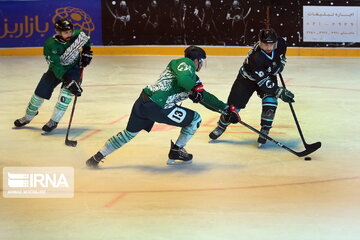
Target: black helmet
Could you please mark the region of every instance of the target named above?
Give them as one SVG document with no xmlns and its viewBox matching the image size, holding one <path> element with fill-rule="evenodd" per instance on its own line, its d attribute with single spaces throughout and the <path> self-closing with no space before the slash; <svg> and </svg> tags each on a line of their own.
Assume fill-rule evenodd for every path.
<svg viewBox="0 0 360 240">
<path fill-rule="evenodd" d="M 189 47 L 185 49 L 184 54 L 185 52 L 185 57 L 189 58 L 190 59 L 194 60 L 196 59 L 200 61 L 202 59 L 206 59 L 206 53 L 202 48 L 195 46 L 189 46 Z"/>
<path fill-rule="evenodd" d="M 276 33 L 274 29 L 270 28 L 272 29 L 261 29 L 259 35 L 259 41 L 263 43 L 276 43 L 278 38 Z"/>
<path fill-rule="evenodd" d="M 64 31 L 73 30 L 73 25 L 71 21 L 69 19 L 63 18 L 64 19 L 60 19 L 56 20 L 55 25 L 55 30 L 58 31 Z"/>
</svg>

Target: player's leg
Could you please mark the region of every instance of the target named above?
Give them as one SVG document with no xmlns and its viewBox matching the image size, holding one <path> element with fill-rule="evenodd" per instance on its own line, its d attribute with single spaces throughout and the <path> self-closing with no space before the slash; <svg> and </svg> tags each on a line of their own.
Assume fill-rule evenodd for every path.
<svg viewBox="0 0 360 240">
<path fill-rule="evenodd" d="M 102 149 L 99 151 L 89 159 L 85 162 L 88 167 L 92 167 L 94 168 L 98 167 L 98 165 L 105 157 L 113 152 L 118 149 L 122 147 L 133 139 L 139 132 L 131 132 L 125 129 L 117 134 L 108 139 Z"/>
<path fill-rule="evenodd" d="M 164 109 L 160 107 L 155 103 L 150 101 L 143 105 L 141 112 L 146 118 L 156 122 L 174 126 L 181 127 L 180 134 L 175 144 L 172 141 L 168 157 L 169 155 L 169 159 L 168 164 L 176 164 L 191 163 L 192 158 L 192 154 L 187 153 L 184 147 L 194 134 L 199 127 L 201 122 L 201 118 L 199 114 L 192 110 L 176 105 L 170 108 Z"/>
<path fill-rule="evenodd" d="M 130 141 L 143 129 L 150 132 L 155 122 L 163 123 L 176 126 L 183 127 L 182 131 L 177 142 L 180 146 L 173 144 L 172 148 L 178 153 L 177 159 L 173 160 L 179 160 L 183 162 L 192 160 L 192 155 L 187 153 L 184 148 L 184 147 L 196 130 L 201 121 L 200 116 L 195 117 L 195 112 L 191 110 L 178 106 L 168 109 L 164 109 L 160 107 L 155 103 L 148 99 L 143 99 L 141 95 L 134 104 L 126 129 L 118 134 L 110 138 L 105 144 L 104 148 L 87 160 L 86 164 L 90 167 L 97 167 L 99 162 L 106 156 L 123 146 Z M 179 159 L 181 154 L 183 159 Z"/>
<path fill-rule="evenodd" d="M 256 88 L 256 83 L 244 78 L 239 74 L 236 80 L 233 85 L 228 98 L 228 103 L 229 105 L 233 105 L 235 106 L 237 111 L 246 107 L 246 105 L 254 92 Z M 226 130 L 226 129 L 230 124 L 231 123 L 226 120 L 227 119 L 222 113 L 218 122 L 218 126 L 209 134 L 209 137 L 213 140 L 214 140 L 220 137 Z"/>
<path fill-rule="evenodd" d="M 262 104 L 261 125 L 261 132 L 267 135 L 269 134 L 270 129 L 271 129 L 278 103 L 277 98 L 272 96 L 269 96 L 262 99 Z M 266 143 L 266 138 L 265 138 L 260 135 L 258 139 L 259 147 Z"/>
<path fill-rule="evenodd" d="M 25 114 L 26 115 L 21 118 L 17 119 L 14 122 L 15 127 L 19 128 L 24 126 L 31 122 L 34 117 L 38 114 L 38 110 L 41 106 L 44 101 L 44 99 L 38 96 L 34 93 L 31 98 L 26 109 Z"/>
<path fill-rule="evenodd" d="M 69 89 L 65 88 L 66 84 L 62 84 L 60 92 L 51 117 L 49 121 L 42 127 L 43 133 L 41 134 L 45 134 L 49 133 L 55 129 L 67 110 L 69 105 L 71 102 L 74 95 Z M 73 80 L 80 82 L 81 69 L 79 68 L 74 68 L 67 72 L 64 76 L 64 82 L 70 82 Z"/>
<path fill-rule="evenodd" d="M 171 141 L 170 151 L 169 151 L 168 155 L 169 159 L 167 162 L 168 165 L 187 164 L 191 163 L 192 161 L 193 155 L 187 152 L 184 147 L 187 143 L 193 136 L 197 130 L 200 126 L 201 122 L 201 118 L 199 114 L 197 112 L 193 112 L 193 114 L 192 114 L 192 110 L 187 110 L 189 115 L 194 115 L 193 116 L 191 123 L 181 128 L 180 134 L 175 144 Z"/>
<path fill-rule="evenodd" d="M 142 104 L 137 113 L 140 118 L 145 119 L 151 120 L 151 125 L 147 126 L 143 122 L 143 129 L 149 132 L 152 127 L 154 122 L 163 123 L 169 125 L 176 126 L 181 128 L 180 134 L 175 144 L 172 141 L 168 157 L 169 155 L 169 160 L 168 164 L 174 164 L 191 163 L 192 158 L 192 154 L 187 153 L 184 147 L 194 134 L 199 127 L 201 120 L 200 115 L 192 110 L 176 105 L 170 108 L 164 109 L 160 107 L 155 103 L 151 101 L 145 92 L 141 92 L 140 99 L 142 99 Z M 129 124 L 128 124 L 127 129 L 137 129 Z"/>
<path fill-rule="evenodd" d="M 34 93 L 31 98 L 27 107 L 26 110 L 25 116 L 21 118 L 14 121 L 15 128 L 16 127 L 21 127 L 31 122 L 31 121 L 38 113 L 38 111 L 43 103 L 45 99 L 49 100 L 55 87 L 60 83 L 60 80 L 56 78 L 52 71 L 49 70 L 45 73 L 44 73 L 37 86 Z"/>
<path fill-rule="evenodd" d="M 222 113 L 218 122 L 217 121 L 217 126 L 209 135 L 209 137 L 213 140 L 215 140 L 221 136 L 226 130 L 226 129 L 231 123 L 227 121 L 226 116 L 223 114 Z M 240 109 L 237 110 L 240 111 Z"/>
<path fill-rule="evenodd" d="M 156 122 L 162 123 L 174 126 L 181 127 L 180 133 L 178 139 L 174 144 L 172 141 L 168 155 L 169 159 L 167 164 L 171 165 L 180 164 L 187 164 L 192 162 L 193 155 L 187 152 L 184 147 L 194 134 L 199 127 L 201 122 L 201 118 L 199 114 L 192 110 L 179 106 L 174 106 L 168 109 L 156 108 L 151 109 L 147 114 L 148 118 Z M 155 104 L 154 102 L 150 104 Z"/>
<path fill-rule="evenodd" d="M 65 88 L 61 88 L 58 98 L 58 99 L 55 105 L 52 116 L 48 122 L 42 127 L 43 133 L 44 134 L 50 133 L 52 131 L 56 128 L 59 122 L 65 113 L 68 107 L 71 102 L 74 95 L 67 89 Z"/>
<path fill-rule="evenodd" d="M 144 109 L 143 104 L 140 98 L 134 103 L 132 110 L 126 129 L 122 131 L 108 139 L 102 149 L 85 162 L 88 167 L 97 168 L 99 163 L 108 155 L 122 147 L 133 139 L 142 129 L 150 131 L 154 123 L 152 120 L 146 119 L 143 115 Z"/>
</svg>

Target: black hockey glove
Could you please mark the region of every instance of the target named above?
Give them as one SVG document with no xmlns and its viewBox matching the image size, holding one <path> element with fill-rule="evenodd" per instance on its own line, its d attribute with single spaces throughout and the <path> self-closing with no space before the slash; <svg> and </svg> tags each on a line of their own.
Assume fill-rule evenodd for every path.
<svg viewBox="0 0 360 240">
<path fill-rule="evenodd" d="M 227 122 L 232 123 L 234 124 L 239 122 L 240 120 L 241 122 L 241 119 L 239 115 L 234 106 L 235 105 L 230 105 L 226 111 L 227 114 L 224 116 L 224 120 Z"/>
<path fill-rule="evenodd" d="M 189 98 L 195 103 L 199 103 L 203 98 L 203 93 L 204 89 L 202 84 L 201 83 L 197 85 L 192 89 L 190 95 L 189 93 Z"/>
<path fill-rule="evenodd" d="M 80 65 L 83 67 L 85 67 L 89 65 L 93 57 L 93 51 L 92 51 L 89 49 L 83 49 L 82 53 L 81 54 L 81 58 Z"/>
<path fill-rule="evenodd" d="M 281 73 L 284 69 L 285 68 L 286 60 L 287 60 L 285 56 L 283 55 L 284 54 L 280 55 L 280 66 L 278 71 L 277 72 L 277 73 Z"/>
<path fill-rule="evenodd" d="M 294 94 L 288 90 L 283 87 L 280 87 L 276 90 L 275 95 L 276 97 L 282 99 L 284 102 L 291 103 L 295 102 L 294 98 Z"/>
<path fill-rule="evenodd" d="M 73 80 L 71 80 L 71 81 L 65 84 L 65 88 L 67 89 L 73 94 L 78 97 L 80 97 L 83 91 L 83 90 L 80 86 L 77 81 Z"/>
</svg>

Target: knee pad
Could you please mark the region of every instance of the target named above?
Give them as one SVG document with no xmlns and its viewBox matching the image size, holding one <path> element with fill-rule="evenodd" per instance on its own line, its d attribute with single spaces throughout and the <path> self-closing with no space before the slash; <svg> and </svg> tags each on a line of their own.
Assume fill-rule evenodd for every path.
<svg viewBox="0 0 360 240">
<path fill-rule="evenodd" d="M 195 111 L 194 117 L 191 123 L 187 126 L 182 128 L 181 133 L 183 134 L 190 135 L 194 135 L 197 130 L 200 126 L 202 120 L 200 115 L 196 112 Z"/>
<path fill-rule="evenodd" d="M 277 98 L 273 97 L 265 97 L 262 101 L 262 107 L 261 122 L 261 126 L 269 129 L 272 127 L 272 123 L 274 119 L 278 103 Z"/>
</svg>

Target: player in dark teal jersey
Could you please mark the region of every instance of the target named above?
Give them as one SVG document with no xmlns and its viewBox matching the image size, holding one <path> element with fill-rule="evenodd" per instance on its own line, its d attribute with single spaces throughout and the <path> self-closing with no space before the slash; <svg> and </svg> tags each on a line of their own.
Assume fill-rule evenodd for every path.
<svg viewBox="0 0 360 240">
<path fill-rule="evenodd" d="M 51 118 L 42 128 L 44 134 L 50 132 L 55 128 L 67 109 L 74 95 L 81 96 L 82 90 L 80 86 L 82 78 L 82 69 L 91 63 L 92 55 L 90 39 L 82 30 L 74 30 L 73 25 L 69 19 L 60 19 L 55 22 L 55 28 L 56 34 L 52 37 L 48 38 L 45 42 L 43 51 L 45 58 L 49 65 L 48 71 L 44 73 L 36 88 L 26 109 L 25 117 L 15 120 L 14 125 L 18 128 L 22 127 L 29 123 L 38 113 L 38 111 L 45 99 L 49 100 L 55 88 L 62 82 L 60 93 Z"/>
<path fill-rule="evenodd" d="M 168 155 L 169 159 L 167 164 L 171 165 L 180 164 L 191 163 L 193 158 L 192 154 L 187 153 L 184 147 L 194 134 L 199 127 L 202 119 L 198 113 L 190 109 L 177 105 L 177 103 L 189 98 L 194 102 L 202 104 L 206 107 L 206 103 L 217 108 L 228 111 L 228 116 L 230 121 L 237 121 L 237 114 L 231 111 L 227 105 L 209 92 L 205 91 L 199 78 L 197 77 L 196 72 L 200 71 L 206 58 L 206 53 L 201 47 L 191 46 L 185 49 L 185 57 L 170 61 L 163 73 L 155 84 L 146 86 L 142 91 L 139 97 L 134 104 L 132 110 L 126 129 L 107 140 L 104 147 L 92 157 L 86 161 L 87 166 L 96 168 L 101 160 L 106 156 L 123 146 L 131 140 L 143 129 L 150 132 L 155 122 L 181 127 L 180 135 L 175 143 L 171 142 L 171 147 Z"/>
<path fill-rule="evenodd" d="M 259 34 L 259 40 L 250 51 L 242 66 L 229 94 L 228 100 L 228 104 L 234 105 L 237 110 L 239 111 L 245 107 L 253 93 L 256 91 L 258 95 L 262 100 L 261 128 L 261 132 L 268 134 L 271 129 L 278 103 L 277 99 L 279 98 L 286 102 L 293 102 L 294 95 L 288 90 L 282 87 L 279 87 L 277 81 L 277 74 L 283 71 L 286 61 L 286 44 L 284 38 L 278 38 L 276 32 L 272 29 L 262 29 Z M 222 115 L 218 121 L 218 125 L 209 135 L 211 139 L 215 140 L 223 134 L 230 122 Z M 259 147 L 266 142 L 266 138 L 259 136 L 258 141 Z"/>
</svg>

